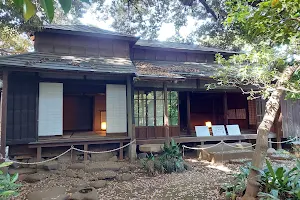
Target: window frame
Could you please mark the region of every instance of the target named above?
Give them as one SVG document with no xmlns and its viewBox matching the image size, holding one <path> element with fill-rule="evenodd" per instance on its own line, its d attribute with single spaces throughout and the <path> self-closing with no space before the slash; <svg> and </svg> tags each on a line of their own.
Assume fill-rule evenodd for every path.
<svg viewBox="0 0 300 200">
<path fill-rule="evenodd" d="M 134 118 L 136 127 L 162 127 L 164 126 L 165 118 L 165 106 L 163 102 L 163 106 L 162 110 L 163 114 L 163 124 L 161 125 L 157 125 L 157 101 L 160 100 L 160 101 L 164 100 L 164 95 L 162 90 L 150 90 L 136 89 L 134 92 L 134 99 L 133 97 L 134 102 L 134 109 L 138 108 L 137 109 L 137 113 L 135 109 L 134 112 Z M 177 94 L 177 103 L 176 101 L 177 107 L 177 125 L 170 125 L 171 119 L 173 117 L 168 109 L 169 126 L 179 126 L 180 117 L 179 110 L 179 92 L 177 91 L 171 90 L 167 92 L 167 97 L 168 107 L 176 100 L 171 98 L 171 92 L 176 92 Z M 148 105 L 151 100 L 153 100 L 153 113 L 154 121 L 153 125 L 149 125 L 149 107 Z M 143 117 L 140 117 L 140 113 L 141 101 L 145 101 L 144 103 L 145 117 L 143 125 L 140 125 L 140 119 Z M 157 99 L 157 92 L 161 92 L 162 94 L 162 98 Z M 149 93 L 153 93 L 153 99 L 149 99 L 148 96 Z M 141 94 L 146 96 L 144 97 L 146 98 L 141 98 Z M 136 101 L 139 105 L 135 105 Z"/>
</svg>

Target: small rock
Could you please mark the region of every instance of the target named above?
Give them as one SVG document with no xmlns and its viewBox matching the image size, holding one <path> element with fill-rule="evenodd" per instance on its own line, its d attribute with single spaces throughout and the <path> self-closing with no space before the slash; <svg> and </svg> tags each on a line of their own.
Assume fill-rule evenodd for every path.
<svg viewBox="0 0 300 200">
<path fill-rule="evenodd" d="M 87 173 L 88 172 L 94 172 L 106 170 L 117 171 L 119 171 L 121 167 L 123 167 L 124 164 L 123 163 L 107 161 L 108 162 L 100 162 L 90 163 L 88 167 L 85 169 Z"/>
<path fill-rule="evenodd" d="M 20 168 L 18 169 L 9 169 L 9 174 L 13 174 L 18 173 L 19 175 L 22 174 L 33 174 L 37 172 L 37 170 L 32 168 Z"/>
<path fill-rule="evenodd" d="M 129 181 L 133 179 L 135 177 L 131 174 L 129 173 L 125 173 L 121 175 L 119 175 L 117 179 L 121 181 Z"/>
<path fill-rule="evenodd" d="M 53 188 L 44 190 L 35 191 L 28 194 L 27 197 L 28 200 L 48 200 L 52 199 L 59 200 L 64 200 L 68 198 L 68 195 L 64 194 L 66 193 L 66 188 L 62 187 L 57 187 Z"/>
<path fill-rule="evenodd" d="M 67 170 L 66 175 L 67 176 L 72 178 L 76 178 L 77 176 L 77 175 L 74 171 L 70 170 Z"/>
<path fill-rule="evenodd" d="M 85 164 L 83 163 L 76 163 L 72 164 L 69 168 L 70 169 L 84 169 L 85 168 Z"/>
<path fill-rule="evenodd" d="M 36 173 L 34 174 L 30 174 L 25 177 L 24 181 L 28 182 L 29 183 L 34 183 L 42 180 L 47 178 L 49 176 L 45 174 Z"/>
<path fill-rule="evenodd" d="M 56 160 L 60 163 L 66 163 L 71 162 L 71 156 L 69 155 L 64 155 L 60 157 Z"/>
<path fill-rule="evenodd" d="M 147 158 L 148 154 L 146 153 L 139 153 L 137 156 L 138 159 L 142 159 Z"/>
<path fill-rule="evenodd" d="M 73 193 L 75 194 L 72 194 L 70 198 L 73 200 L 98 200 L 98 194 L 96 189 L 91 187 L 87 188 L 86 188 L 79 190 L 80 191 Z"/>
<path fill-rule="evenodd" d="M 43 168 L 46 170 L 50 170 L 48 171 L 52 170 L 56 170 L 59 169 L 59 163 L 56 161 L 51 161 L 53 162 L 49 162 L 45 164 L 44 164 Z"/>
<path fill-rule="evenodd" d="M 78 182 L 73 184 L 73 187 L 82 188 L 90 186 L 89 185 L 89 184 L 82 180 L 78 181 Z"/>
<path fill-rule="evenodd" d="M 267 154 L 275 154 L 276 152 L 277 151 L 273 148 L 269 148 L 267 151 Z"/>
<path fill-rule="evenodd" d="M 115 162 L 119 161 L 118 160 L 117 156 L 114 156 L 110 158 L 109 161 Z"/>
<path fill-rule="evenodd" d="M 183 163 L 185 170 L 192 170 L 194 168 L 188 163 L 184 162 L 184 165 Z"/>
<path fill-rule="evenodd" d="M 130 171 L 130 167 L 129 166 L 125 166 L 121 168 L 120 171 L 120 172 L 125 173 Z"/>
<path fill-rule="evenodd" d="M 77 178 L 83 179 L 85 176 L 86 178 L 86 176 L 85 172 L 81 171 L 77 173 Z"/>
<path fill-rule="evenodd" d="M 115 155 L 111 152 L 108 153 L 94 154 L 91 155 L 91 161 L 107 161 Z"/>
<path fill-rule="evenodd" d="M 107 183 L 105 180 L 99 180 L 97 181 L 96 181 L 90 184 L 92 187 L 96 188 L 96 189 L 105 187 Z"/>
<path fill-rule="evenodd" d="M 116 177 L 117 175 L 118 174 L 114 171 L 102 171 L 104 172 L 100 172 L 97 176 L 97 177 L 99 180 L 112 179 Z"/>
</svg>

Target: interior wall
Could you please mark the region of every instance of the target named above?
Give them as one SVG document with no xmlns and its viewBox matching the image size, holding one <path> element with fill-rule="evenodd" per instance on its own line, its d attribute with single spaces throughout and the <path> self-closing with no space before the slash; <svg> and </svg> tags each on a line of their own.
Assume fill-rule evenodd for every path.
<svg viewBox="0 0 300 200">
<path fill-rule="evenodd" d="M 93 129 L 92 124 L 93 126 L 93 96 L 81 95 L 64 95 L 63 100 L 63 130 L 66 131 L 92 131 Z"/>
<path fill-rule="evenodd" d="M 101 125 L 100 120 L 101 122 L 100 112 L 102 111 L 106 111 L 106 96 L 103 94 L 97 94 L 94 98 L 94 115 L 93 130 L 96 131 L 101 131 Z"/>
<path fill-rule="evenodd" d="M 230 110 L 243 109 L 245 112 L 245 118 L 241 119 L 236 118 L 238 119 L 228 119 L 228 123 L 231 124 L 238 124 L 241 130 L 242 129 L 249 129 L 248 114 L 248 107 L 247 96 L 239 93 L 228 93 L 227 96 L 227 100 L 228 110 Z"/>
<path fill-rule="evenodd" d="M 192 130 L 195 130 L 195 126 L 204 126 L 206 121 L 211 121 L 213 125 L 214 124 L 224 124 L 224 117 L 223 98 L 223 93 L 191 93 L 191 98 L 190 96 L 191 102 L 191 126 Z"/>
</svg>

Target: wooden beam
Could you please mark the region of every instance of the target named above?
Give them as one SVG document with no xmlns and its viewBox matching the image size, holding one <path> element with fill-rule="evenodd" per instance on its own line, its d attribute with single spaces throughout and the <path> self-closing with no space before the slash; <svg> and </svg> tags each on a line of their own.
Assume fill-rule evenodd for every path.
<svg viewBox="0 0 300 200">
<path fill-rule="evenodd" d="M 167 87 L 167 83 L 165 82 L 163 86 L 164 88 L 164 120 L 165 134 L 165 138 L 166 144 L 169 144 L 170 143 L 169 128 L 169 123 L 168 106 L 168 98 Z"/>
<path fill-rule="evenodd" d="M 186 112 L 187 116 L 187 131 L 188 135 L 191 135 L 191 114 L 190 99 L 190 92 L 185 93 L 187 94 L 187 98 L 186 96 L 187 102 L 187 114 Z"/>
<path fill-rule="evenodd" d="M 7 112 L 7 107 L 8 89 L 8 72 L 7 70 L 3 70 L 2 85 L 1 103 L 1 153 L 3 157 L 5 157 L 6 141 L 6 136 Z"/>
<path fill-rule="evenodd" d="M 225 92 L 223 97 L 224 111 L 224 125 L 227 125 L 228 123 L 228 106 L 227 97 L 227 93 Z"/>
</svg>

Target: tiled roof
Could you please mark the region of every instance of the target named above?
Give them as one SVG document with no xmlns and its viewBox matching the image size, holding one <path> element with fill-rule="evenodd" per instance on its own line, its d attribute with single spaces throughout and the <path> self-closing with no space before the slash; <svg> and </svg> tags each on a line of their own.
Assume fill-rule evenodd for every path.
<svg viewBox="0 0 300 200">
<path fill-rule="evenodd" d="M 222 53 L 235 54 L 240 52 L 237 52 L 225 50 L 214 48 L 208 47 L 204 47 L 193 44 L 182 43 L 172 42 L 159 41 L 151 40 L 138 40 L 135 45 L 137 47 L 142 47 L 159 48 L 170 49 L 183 50 L 198 51 L 207 52 L 218 53 Z"/>
<path fill-rule="evenodd" d="M 43 27 L 44 29 L 53 30 L 68 31 L 72 32 L 87 33 L 97 34 L 108 35 L 124 37 L 133 38 L 139 39 L 135 37 L 135 36 L 127 34 L 114 32 L 115 31 L 110 31 L 102 29 L 97 27 L 84 25 L 64 25 L 51 24 L 47 25 L 44 25 Z"/>
<path fill-rule="evenodd" d="M 30 53 L 10 56 L 0 57 L 0 66 L 11 67 L 31 68 L 40 69 L 60 70 L 65 71 L 73 71 L 90 72 L 101 73 L 124 74 L 135 74 L 136 70 L 131 60 L 123 58 L 119 58 L 87 57 L 76 56 L 60 55 L 45 53 L 34 52 Z"/>
<path fill-rule="evenodd" d="M 211 63 L 206 63 L 184 62 L 179 62 L 173 61 L 175 62 L 165 61 L 134 61 L 137 71 L 137 76 L 144 77 L 152 78 L 156 77 L 159 78 L 161 77 L 179 79 L 183 79 L 187 77 L 209 77 L 213 75 L 216 70 L 219 66 L 215 64 Z"/>
</svg>

